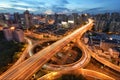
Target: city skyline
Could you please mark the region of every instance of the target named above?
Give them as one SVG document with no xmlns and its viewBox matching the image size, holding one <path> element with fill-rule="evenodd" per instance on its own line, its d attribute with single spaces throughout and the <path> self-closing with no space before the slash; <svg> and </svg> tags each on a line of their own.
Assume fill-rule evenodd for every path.
<svg viewBox="0 0 120 80">
<path fill-rule="evenodd" d="M 110 0 L 112 1 L 104 0 L 105 1 L 97 0 L 92 1 L 88 0 L 83 1 L 73 0 L 75 1 L 69 0 L 51 0 L 53 1 L 47 0 L 42 1 L 38 0 L 19 0 L 21 1 L 15 0 L 5 0 L 1 2 L 0 5 L 0 13 L 3 12 L 8 12 L 12 13 L 15 12 L 19 12 L 21 13 L 25 11 L 26 10 L 28 10 L 32 12 L 33 13 L 44 13 L 48 14 L 55 13 L 65 13 L 80 12 L 96 13 L 103 12 L 107 12 L 120 11 L 119 7 L 120 1 L 118 0 Z"/>
<path fill-rule="evenodd" d="M 86 1 L 58 0 L 35 1 L 25 0 L 18 1 L 14 0 L 5 0 L 0 3 L 1 9 L 0 12 L 0 68 L 0 80 L 17 80 L 15 79 L 22 80 L 26 79 L 35 80 L 50 80 L 48 79 L 54 80 L 58 80 L 57 77 L 61 79 L 64 74 L 71 74 L 66 78 L 70 79 L 78 80 L 70 77 L 71 76 L 83 76 L 84 80 L 92 80 L 96 79 L 105 80 L 120 80 L 120 18 L 119 1 L 113 1 L 109 2 L 105 0 L 102 2 L 99 0 L 90 1 L 86 0 Z M 50 76 L 48 72 L 52 72 Z"/>
</svg>

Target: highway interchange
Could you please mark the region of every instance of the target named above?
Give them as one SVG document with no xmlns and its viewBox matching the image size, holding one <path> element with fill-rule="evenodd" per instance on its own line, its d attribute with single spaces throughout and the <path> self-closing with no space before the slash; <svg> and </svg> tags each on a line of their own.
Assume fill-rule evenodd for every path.
<svg viewBox="0 0 120 80">
<path fill-rule="evenodd" d="M 15 79 L 19 79 L 17 80 L 22 79 L 20 80 L 28 79 L 43 66 L 50 58 L 63 48 L 67 44 L 72 40 L 76 39 L 76 41 L 79 47 L 81 48 L 84 53 L 84 57 L 80 60 L 78 60 L 80 61 L 76 63 L 78 64 L 73 65 L 72 64 L 72 69 L 75 69 L 79 67 L 80 68 L 81 66 L 81 68 L 88 64 L 90 60 L 90 55 L 91 55 L 96 59 L 94 56 L 93 52 L 81 42 L 80 42 L 79 38 L 80 39 L 84 33 L 92 28 L 93 24 L 93 20 L 89 19 L 89 23 L 85 25 L 74 31 L 74 32 L 60 40 L 59 40 L 51 45 L 38 52 L 34 55 L 29 58 L 21 63 L 18 64 L 14 66 L 8 70 L 0 76 L 0 80 L 5 80 L 10 79 L 14 80 Z M 63 66 L 59 68 L 60 71 L 60 68 L 66 70 L 70 70 L 71 68 L 71 67 L 67 68 L 64 68 L 64 66 Z M 31 45 L 31 42 L 28 43 Z M 109 66 L 108 64 L 110 63 L 108 63 L 107 66 Z M 31 47 L 32 46 L 28 47 L 31 48 Z M 118 72 L 120 70 L 119 68 Z M 31 56 L 31 51 L 30 54 Z M 89 53 L 91 54 L 88 54 Z"/>
</svg>

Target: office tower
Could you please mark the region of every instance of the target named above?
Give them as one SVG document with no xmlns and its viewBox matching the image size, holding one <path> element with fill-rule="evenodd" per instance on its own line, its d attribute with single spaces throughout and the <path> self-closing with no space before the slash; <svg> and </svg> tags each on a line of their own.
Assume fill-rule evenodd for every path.
<svg viewBox="0 0 120 80">
<path fill-rule="evenodd" d="M 18 23 L 16 24 L 20 23 L 20 16 L 18 12 L 16 13 L 14 13 L 14 19 L 15 23 Z"/>
<path fill-rule="evenodd" d="M 79 24 L 79 17 L 78 13 L 72 13 L 74 20 L 74 24 L 77 25 Z"/>
<path fill-rule="evenodd" d="M 24 13 L 25 21 L 25 26 L 27 30 L 30 28 L 31 24 L 31 16 L 28 10 L 27 9 Z"/>
</svg>

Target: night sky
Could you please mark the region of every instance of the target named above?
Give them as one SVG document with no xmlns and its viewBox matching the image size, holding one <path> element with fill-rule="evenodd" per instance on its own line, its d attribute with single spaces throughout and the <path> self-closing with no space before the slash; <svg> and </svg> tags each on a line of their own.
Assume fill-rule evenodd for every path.
<svg viewBox="0 0 120 80">
<path fill-rule="evenodd" d="M 12 13 L 15 12 L 21 12 L 21 13 L 25 11 L 26 9 L 33 13 L 56 13 L 54 12 L 59 13 L 63 13 L 78 12 L 88 12 L 92 13 L 105 12 L 120 11 L 120 0 L 3 0 L 1 1 L 0 2 L 0 12 L 8 12 Z"/>
</svg>

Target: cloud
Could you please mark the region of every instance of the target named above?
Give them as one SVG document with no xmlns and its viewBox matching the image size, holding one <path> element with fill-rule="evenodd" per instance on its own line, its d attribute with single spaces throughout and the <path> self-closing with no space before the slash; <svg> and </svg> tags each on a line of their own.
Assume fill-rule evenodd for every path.
<svg viewBox="0 0 120 80">
<path fill-rule="evenodd" d="M 14 3 L 11 5 L 15 5 L 24 6 L 32 6 L 32 4 L 30 4 L 23 2 L 16 2 L 18 3 Z"/>
<path fill-rule="evenodd" d="M 70 3 L 66 0 L 59 0 L 59 2 L 66 5 L 67 4 L 68 4 Z"/>
<path fill-rule="evenodd" d="M 5 8 L 0 7 L 0 10 L 5 10 Z"/>
<path fill-rule="evenodd" d="M 3 8 L 12 8 L 12 5 L 5 3 L 7 4 L 0 4 L 0 7 Z"/>
<path fill-rule="evenodd" d="M 54 12 L 50 9 L 48 10 L 47 10 L 43 13 L 48 14 L 53 14 Z"/>
<path fill-rule="evenodd" d="M 9 11 L 12 10 L 13 11 L 14 10 L 19 11 L 23 11 L 27 9 L 30 11 L 42 13 L 46 13 L 61 12 L 68 12 L 71 10 L 67 8 L 66 7 L 67 4 L 68 6 L 69 2 L 68 0 L 51 0 L 53 1 L 47 0 L 42 1 L 38 0 L 33 0 L 35 1 L 31 0 L 19 0 L 21 1 L 15 0 L 10 0 L 9 3 L 7 2 L 9 4 L 3 5 L 3 4 L 7 3 L 5 2 L 2 4 L 0 4 L 0 7 L 3 8 L 2 11 L 5 7 L 6 11 L 9 7 Z"/>
<path fill-rule="evenodd" d="M 42 5 L 46 4 L 43 2 L 38 2 L 38 4 Z"/>
<path fill-rule="evenodd" d="M 95 8 L 87 9 L 82 11 L 82 12 L 89 13 L 102 13 L 107 11 L 107 9 L 103 7 L 97 7 Z"/>
<path fill-rule="evenodd" d="M 93 8 L 86 10 L 88 11 L 92 11 L 105 9 L 104 7 L 96 7 L 98 8 Z"/>
<path fill-rule="evenodd" d="M 23 11 L 27 9 L 30 11 L 35 12 L 33 11 L 37 11 L 37 9 L 31 7 L 31 5 L 23 2 L 18 2 L 20 3 L 16 2 L 18 3 L 4 3 L 0 4 L 0 10 L 8 10 L 8 11 L 13 9 L 14 10 L 22 10 Z"/>
<path fill-rule="evenodd" d="M 13 3 L 15 3 L 19 1 L 13 0 L 9 1 Z"/>
<path fill-rule="evenodd" d="M 20 0 L 19 3 L 23 2 L 24 3 L 29 4 L 33 6 L 34 5 L 35 6 L 42 5 L 46 4 L 42 1 L 38 0 Z"/>
<path fill-rule="evenodd" d="M 53 6 L 52 10 L 55 12 L 60 12 L 67 11 L 71 11 L 67 8 L 63 7 L 58 7 L 54 8 Z"/>
<path fill-rule="evenodd" d="M 20 7 L 16 7 L 13 9 L 22 10 L 24 11 L 27 10 L 34 12 L 38 10 L 34 8 L 26 8 L 28 9 Z"/>
<path fill-rule="evenodd" d="M 64 7 L 66 7 L 67 3 L 68 4 L 70 3 L 66 0 L 55 0 L 55 4 L 53 5 Z"/>
<path fill-rule="evenodd" d="M 92 1 L 88 0 L 2 0 L 0 3 L 0 12 L 4 11 L 11 12 L 20 11 L 18 12 L 22 11 L 22 12 L 27 9 L 33 12 L 38 13 L 40 13 L 49 12 L 49 14 L 51 9 L 51 12 L 64 12 L 62 13 L 71 12 L 82 12 L 80 11 L 87 12 L 92 12 L 103 11 L 101 10 L 105 11 L 106 9 L 106 8 L 110 10 L 117 10 L 119 9 L 119 5 L 120 1 L 118 0 L 113 0 L 115 1 L 111 0 L 112 1 L 104 0 L 105 1 L 97 0 L 90 0 Z M 110 6 L 113 5 L 115 6 Z"/>
</svg>

